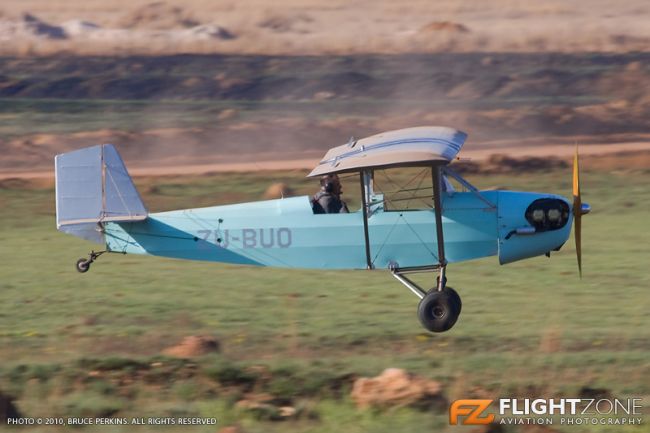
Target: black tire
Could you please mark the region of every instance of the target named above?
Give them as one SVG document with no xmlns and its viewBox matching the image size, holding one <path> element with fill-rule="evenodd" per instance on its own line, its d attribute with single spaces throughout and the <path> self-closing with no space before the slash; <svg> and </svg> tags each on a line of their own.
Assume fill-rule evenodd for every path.
<svg viewBox="0 0 650 433">
<path fill-rule="evenodd" d="M 454 303 L 456 308 L 457 314 L 459 316 L 461 312 L 462 308 L 462 303 L 461 299 L 459 295 L 452 287 L 446 286 L 444 290 L 443 291 L 447 292 L 451 302 Z"/>
<path fill-rule="evenodd" d="M 423 327 L 432 332 L 443 332 L 449 330 L 457 321 L 459 313 L 459 305 L 454 298 L 455 291 L 451 292 L 446 290 L 441 291 L 433 290 L 425 295 L 418 305 L 418 317 Z"/>
<path fill-rule="evenodd" d="M 76 262 L 76 270 L 81 273 L 84 273 L 88 271 L 90 267 L 90 263 L 87 259 L 81 258 Z"/>
<path fill-rule="evenodd" d="M 447 292 L 452 302 L 455 304 L 459 316 L 462 309 L 462 302 L 460 297 L 458 293 L 451 287 L 446 286 L 447 277 L 446 276 L 444 280 L 445 284 L 443 290 L 445 292 Z M 437 290 L 437 285 L 429 291 L 433 291 Z M 440 277 L 435 278 L 438 284 Z"/>
</svg>

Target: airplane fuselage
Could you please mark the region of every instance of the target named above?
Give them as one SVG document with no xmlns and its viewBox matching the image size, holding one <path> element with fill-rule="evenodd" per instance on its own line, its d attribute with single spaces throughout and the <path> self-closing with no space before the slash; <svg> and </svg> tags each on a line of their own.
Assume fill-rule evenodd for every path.
<svg viewBox="0 0 650 433">
<path fill-rule="evenodd" d="M 367 269 L 367 264 L 362 211 L 345 214 L 313 214 L 308 196 L 148 214 L 147 220 L 135 222 L 113 222 L 104 224 L 107 249 L 111 251 L 236 264 L 296 268 L 337 269 Z M 480 195 L 474 192 L 444 193 L 442 215 L 446 260 L 451 263 L 498 255 L 501 264 L 544 254 L 563 245 L 570 233 L 571 217 L 558 229 L 531 233 L 531 223 L 526 217 L 527 210 L 536 199 L 554 199 L 568 204 L 564 198 L 550 194 L 504 191 L 481 191 Z M 391 211 L 372 204 L 369 208 L 368 227 L 370 259 L 373 268 L 424 266 L 438 263 L 434 209 Z"/>
</svg>

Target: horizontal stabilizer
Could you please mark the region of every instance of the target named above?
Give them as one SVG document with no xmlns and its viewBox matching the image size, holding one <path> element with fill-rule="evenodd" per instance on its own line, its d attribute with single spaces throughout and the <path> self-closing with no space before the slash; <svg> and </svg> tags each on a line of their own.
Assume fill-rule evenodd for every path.
<svg viewBox="0 0 650 433">
<path fill-rule="evenodd" d="M 103 242 L 103 236 L 99 230 L 102 222 L 140 221 L 146 219 L 148 213 L 119 154 L 113 145 L 104 144 L 57 155 L 55 160 L 57 229 L 93 241 Z"/>
</svg>

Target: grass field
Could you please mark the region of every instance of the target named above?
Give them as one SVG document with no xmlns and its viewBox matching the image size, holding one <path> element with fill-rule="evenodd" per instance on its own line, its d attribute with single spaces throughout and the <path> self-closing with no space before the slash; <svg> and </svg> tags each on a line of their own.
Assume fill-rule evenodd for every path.
<svg viewBox="0 0 650 433">
<path fill-rule="evenodd" d="M 450 430 L 444 410 L 430 412 L 404 408 L 383 411 L 357 410 L 349 397 L 350 377 L 377 374 L 387 367 L 397 367 L 442 381 L 447 399 L 478 397 L 542 397 L 577 396 L 587 388 L 601 388 L 618 397 L 643 397 L 646 406 L 650 395 L 650 271 L 650 232 L 646 226 L 650 208 L 650 172 L 586 172 L 583 176 L 584 197 L 594 211 L 584 219 L 584 279 L 578 279 L 572 240 L 550 259 L 541 257 L 501 267 L 494 258 L 451 266 L 448 280 L 463 296 L 463 314 L 449 333 L 435 335 L 424 332 L 416 318 L 417 299 L 384 272 L 317 272 L 238 267 L 148 257 L 103 255 L 88 274 L 77 274 L 72 265 L 93 246 L 55 231 L 53 188 L 8 181 L 0 191 L 0 291 L 0 389 L 15 396 L 18 407 L 25 416 L 153 416 L 186 415 L 217 416 L 220 426 L 237 424 L 247 432 L 362 432 L 413 432 Z M 263 173 L 135 179 L 151 211 L 260 199 L 269 182 L 283 181 L 300 193 L 312 192 L 314 185 L 300 172 Z M 570 193 L 570 172 L 469 177 L 478 186 L 506 185 L 515 189 Z M 274 422 L 269 414 L 250 413 L 233 404 L 249 391 L 269 393 L 301 410 L 297 420 Z M 214 335 L 221 343 L 221 353 L 180 361 L 162 356 L 161 351 L 189 335 Z M 646 427 L 574 427 L 565 431 L 644 432 Z M 120 432 L 133 431 L 128 427 L 86 427 L 84 431 Z M 45 428 L 20 428 L 24 431 L 53 431 Z M 215 431 L 215 427 L 198 427 L 192 431 Z"/>
</svg>

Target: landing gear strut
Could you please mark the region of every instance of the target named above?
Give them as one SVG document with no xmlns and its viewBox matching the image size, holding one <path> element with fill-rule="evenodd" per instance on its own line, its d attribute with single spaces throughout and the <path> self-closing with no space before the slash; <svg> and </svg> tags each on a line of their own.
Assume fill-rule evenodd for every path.
<svg viewBox="0 0 650 433">
<path fill-rule="evenodd" d="M 87 272 L 90 268 L 90 266 L 99 256 L 103 254 L 108 251 L 98 251 L 100 252 L 91 251 L 87 259 L 85 258 L 81 258 L 77 260 L 75 267 L 78 272 L 83 273 Z"/>
<path fill-rule="evenodd" d="M 392 275 L 421 299 L 418 305 L 418 317 L 423 327 L 432 332 L 443 332 L 452 328 L 458 319 L 462 308 L 461 298 L 454 289 L 446 285 L 446 280 L 444 268 L 437 265 L 419 267 L 403 268 L 395 267 L 391 269 Z M 429 272 L 439 271 L 436 286 L 428 291 L 426 291 L 405 275 L 407 274 Z"/>
<path fill-rule="evenodd" d="M 462 306 L 460 297 L 454 289 L 446 286 L 446 271 L 447 261 L 445 255 L 445 250 L 442 215 L 443 211 L 442 201 L 443 189 L 443 182 L 441 170 L 441 165 L 434 164 L 431 168 L 433 192 L 433 207 L 435 220 L 437 255 L 436 254 L 437 264 L 400 268 L 396 262 L 392 262 L 389 267 L 394 277 L 420 298 L 418 309 L 418 317 L 423 327 L 432 332 L 443 332 L 452 328 L 458 319 Z M 407 276 L 408 273 L 438 272 L 436 286 L 428 291 L 424 290 Z M 367 228 L 366 230 L 366 251 L 369 258 Z M 363 221 L 367 220 L 365 212 Z"/>
</svg>

